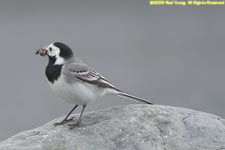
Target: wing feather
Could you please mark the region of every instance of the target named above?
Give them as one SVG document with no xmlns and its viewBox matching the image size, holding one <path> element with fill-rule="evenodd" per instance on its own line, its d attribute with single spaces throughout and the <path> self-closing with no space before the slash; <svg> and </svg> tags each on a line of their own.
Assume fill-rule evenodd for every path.
<svg viewBox="0 0 225 150">
<path fill-rule="evenodd" d="M 100 87 L 105 88 L 111 88 L 117 90 L 110 82 L 99 73 L 83 64 L 77 63 L 69 66 L 69 71 L 72 72 L 73 75 L 77 78 L 84 82 L 91 83 L 89 84 L 94 84 Z"/>
</svg>

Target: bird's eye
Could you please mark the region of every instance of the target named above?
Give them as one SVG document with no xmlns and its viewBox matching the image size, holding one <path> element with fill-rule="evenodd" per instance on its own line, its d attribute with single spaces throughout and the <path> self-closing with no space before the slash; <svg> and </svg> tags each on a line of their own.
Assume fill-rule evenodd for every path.
<svg viewBox="0 0 225 150">
<path fill-rule="evenodd" d="M 49 50 L 52 51 L 52 48 L 50 46 Z"/>
</svg>

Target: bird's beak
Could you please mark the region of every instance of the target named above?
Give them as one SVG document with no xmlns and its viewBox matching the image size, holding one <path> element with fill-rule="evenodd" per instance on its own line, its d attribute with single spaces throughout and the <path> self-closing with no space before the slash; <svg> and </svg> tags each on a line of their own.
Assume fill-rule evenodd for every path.
<svg viewBox="0 0 225 150">
<path fill-rule="evenodd" d="M 36 51 L 36 55 L 40 54 L 38 55 L 43 56 L 47 55 L 47 50 L 45 48 L 41 48 Z"/>
</svg>

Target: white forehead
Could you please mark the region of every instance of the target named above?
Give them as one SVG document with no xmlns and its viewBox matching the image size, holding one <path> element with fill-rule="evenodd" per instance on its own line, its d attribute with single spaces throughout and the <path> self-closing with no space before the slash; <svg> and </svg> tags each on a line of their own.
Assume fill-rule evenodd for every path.
<svg viewBox="0 0 225 150">
<path fill-rule="evenodd" d="M 50 44 L 49 47 L 48 45 L 46 49 L 50 50 L 49 49 L 50 47 L 55 50 L 58 50 L 59 52 L 59 48 L 54 45 L 54 43 Z"/>
<path fill-rule="evenodd" d="M 60 49 L 53 44 L 55 43 L 50 44 L 49 47 L 48 45 L 46 49 L 48 50 L 48 54 L 49 56 L 53 56 L 56 57 L 55 65 L 60 65 L 65 63 L 65 60 L 61 57 L 59 56 L 60 52 Z M 50 47 L 52 49 L 50 52 Z"/>
</svg>

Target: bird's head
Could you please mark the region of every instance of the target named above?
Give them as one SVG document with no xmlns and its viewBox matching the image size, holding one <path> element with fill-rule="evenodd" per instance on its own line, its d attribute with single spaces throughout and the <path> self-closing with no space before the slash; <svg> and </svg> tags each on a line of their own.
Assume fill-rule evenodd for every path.
<svg viewBox="0 0 225 150">
<path fill-rule="evenodd" d="M 71 48 L 65 44 L 60 42 L 55 42 L 53 43 L 48 46 L 44 48 L 38 49 L 36 53 L 37 54 L 41 55 L 42 56 L 48 55 L 49 59 L 49 62 L 55 65 L 61 65 L 66 63 L 69 59 L 73 58 L 73 52 Z"/>
</svg>

